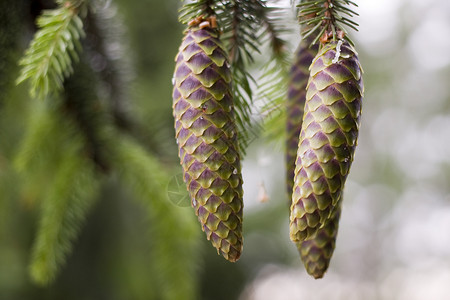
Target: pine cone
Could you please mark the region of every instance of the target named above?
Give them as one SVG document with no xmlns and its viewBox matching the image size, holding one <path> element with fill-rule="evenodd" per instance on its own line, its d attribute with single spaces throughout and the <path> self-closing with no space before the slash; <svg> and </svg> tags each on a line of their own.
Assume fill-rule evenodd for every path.
<svg viewBox="0 0 450 300">
<path fill-rule="evenodd" d="M 339 41 L 325 44 L 314 59 L 310 69 L 310 76 L 307 88 L 305 110 L 298 148 L 295 172 L 290 219 L 290 236 L 292 241 L 299 242 L 313 238 L 319 228 L 323 227 L 333 215 L 337 208 L 348 173 L 352 162 L 357 140 L 360 118 L 363 89 L 362 72 L 355 50 L 346 42 Z"/>
<path fill-rule="evenodd" d="M 175 122 L 176 137 L 179 150 L 180 161 L 184 172 L 184 179 L 191 198 L 191 203 L 207 237 L 222 255 L 228 260 L 233 262 L 239 259 L 242 249 L 242 223 L 243 197 L 241 169 L 236 128 L 231 90 L 231 75 L 226 53 L 219 39 L 219 34 L 216 29 L 208 27 L 199 28 L 195 26 L 187 30 L 176 58 L 176 65 L 174 74 L 173 111 Z"/>
<path fill-rule="evenodd" d="M 306 88 L 309 76 L 309 68 L 318 50 L 318 45 L 309 46 L 312 40 L 304 40 L 300 43 L 296 52 L 293 64 L 290 70 L 287 100 L 286 145 L 285 155 L 286 169 L 286 181 L 288 194 L 291 195 L 293 188 L 295 164 L 299 138 L 304 110 L 306 92 Z"/>
<path fill-rule="evenodd" d="M 313 239 L 296 243 L 300 255 L 307 272 L 316 279 L 322 278 L 328 267 L 335 248 L 341 211 L 340 204 L 339 207 L 332 218 L 323 227 L 318 230 L 316 235 Z"/>
</svg>

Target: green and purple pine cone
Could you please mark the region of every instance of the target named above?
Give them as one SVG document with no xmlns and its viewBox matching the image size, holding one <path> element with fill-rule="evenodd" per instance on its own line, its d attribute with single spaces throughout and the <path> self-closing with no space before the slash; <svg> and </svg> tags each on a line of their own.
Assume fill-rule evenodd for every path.
<svg viewBox="0 0 450 300">
<path fill-rule="evenodd" d="M 318 50 L 318 45 L 316 45 L 309 47 L 311 40 L 302 40 L 295 54 L 294 61 L 290 69 L 288 90 L 286 111 L 287 115 L 286 126 L 286 142 L 285 146 L 286 178 L 288 196 L 292 194 L 294 177 L 295 164 L 299 138 L 302 122 L 306 97 L 306 88 L 309 77 L 309 68 Z"/>
<path fill-rule="evenodd" d="M 318 44 L 309 47 L 311 40 L 302 40 L 296 52 L 294 62 L 290 71 L 290 78 L 287 103 L 287 121 L 286 128 L 287 132 L 286 147 L 286 169 L 287 189 L 290 196 L 293 188 L 295 164 L 299 138 L 301 129 L 306 97 L 306 89 L 309 76 L 309 68 L 318 50 Z M 328 267 L 334 250 L 340 214 L 340 209 L 335 215 L 323 228 L 319 229 L 315 237 L 311 240 L 295 243 L 297 247 L 302 260 L 308 273 L 315 278 L 322 278 Z"/>
<path fill-rule="evenodd" d="M 184 180 L 191 198 L 191 203 L 207 237 L 217 249 L 219 253 L 232 262 L 237 261 L 241 254 L 243 242 L 242 237 L 242 223 L 243 199 L 242 180 L 239 150 L 231 89 L 231 74 L 226 52 L 220 41 L 218 30 L 210 27 L 202 28 L 193 25 L 186 32 L 178 53 L 176 57 L 176 65 L 174 74 L 173 107 L 176 135 L 180 160 L 184 173 Z"/>
<path fill-rule="evenodd" d="M 307 273 L 317 279 L 322 278 L 328 267 L 335 248 L 341 211 L 340 204 L 339 207 L 332 218 L 321 228 L 317 232 L 314 238 L 312 239 L 296 243 L 300 255 L 307 272 Z"/>
<path fill-rule="evenodd" d="M 359 129 L 363 89 L 362 70 L 355 50 L 346 42 L 339 41 L 324 44 L 314 59 L 310 69 L 310 76 L 307 88 L 305 109 L 298 147 L 291 207 L 290 222 L 290 239 L 295 242 L 300 242 L 314 238 L 319 229 L 327 225 L 336 213 L 340 204 L 343 188 L 352 163 Z"/>
</svg>

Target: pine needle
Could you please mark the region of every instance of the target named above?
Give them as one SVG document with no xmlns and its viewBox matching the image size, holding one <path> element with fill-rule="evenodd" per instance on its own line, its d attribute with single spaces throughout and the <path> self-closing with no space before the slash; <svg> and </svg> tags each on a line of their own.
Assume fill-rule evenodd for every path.
<svg viewBox="0 0 450 300">
<path fill-rule="evenodd" d="M 26 132 L 15 158 L 14 165 L 17 170 L 22 173 L 26 173 L 28 170 L 33 169 L 35 164 L 44 165 L 48 166 L 47 162 L 55 158 L 53 146 L 60 141 L 60 133 L 58 129 L 58 122 L 54 115 L 49 110 L 36 109 L 33 114 L 27 125 Z"/>
<path fill-rule="evenodd" d="M 116 149 L 115 164 L 121 178 L 148 210 L 151 224 L 150 233 L 153 247 L 151 253 L 152 259 L 148 266 L 153 268 L 158 280 L 157 284 L 161 289 L 160 299 L 167 300 L 176 300 L 180 299 L 189 300 L 197 299 L 197 283 L 194 275 L 199 256 L 197 242 L 200 231 L 191 211 L 184 211 L 191 209 L 177 207 L 168 200 L 167 188 L 170 178 L 158 161 L 137 144 L 129 139 L 121 139 Z"/>
<path fill-rule="evenodd" d="M 64 262 L 67 256 L 71 252 L 73 242 L 78 235 L 81 226 L 89 209 L 93 204 L 99 188 L 99 182 L 95 173 L 89 162 L 79 157 L 79 155 L 75 150 L 74 154 L 69 152 L 61 164 L 53 182 L 48 189 L 48 193 L 42 204 L 42 212 L 36 240 L 33 247 L 32 261 L 30 268 L 32 279 L 36 282 L 43 285 L 53 281 L 60 267 Z"/>
<path fill-rule="evenodd" d="M 303 36 L 304 39 L 311 36 L 313 37 L 311 45 L 317 43 L 320 39 L 322 43 L 324 43 L 330 40 L 345 39 L 351 42 L 351 40 L 346 33 L 345 26 L 357 31 L 358 24 L 350 19 L 358 14 L 347 6 L 357 6 L 357 4 L 351 1 L 345 0 L 312 0 L 314 1 L 302 0 L 297 6 L 299 9 L 299 24 L 305 26 L 305 30 Z M 344 17 L 343 15 L 347 15 L 349 17 Z"/>
<path fill-rule="evenodd" d="M 20 75 L 16 81 L 16 85 L 28 80 L 31 82 L 30 93 L 32 97 L 45 98 L 51 93 L 60 91 L 63 87 L 64 79 L 73 73 L 72 62 L 78 60 L 78 54 L 81 50 L 80 40 L 84 35 L 83 24 L 79 16 L 81 1 L 74 2 L 66 1 L 57 8 L 52 10 L 45 10 L 37 20 L 37 24 L 39 28 L 24 56 L 19 63 L 22 67 Z"/>
<path fill-rule="evenodd" d="M 266 62 L 261 69 L 262 76 L 258 80 L 260 84 L 258 92 L 258 97 L 263 100 L 264 105 L 262 108 L 262 118 L 264 122 L 264 137 L 274 140 L 281 140 L 284 136 L 284 125 L 282 126 L 285 116 L 284 105 L 287 97 L 288 79 L 288 74 L 290 67 L 291 56 L 286 42 L 280 37 L 287 31 L 284 26 L 286 16 L 278 9 L 272 9 L 268 11 L 264 11 L 262 17 L 265 22 L 265 29 L 262 34 L 266 36 L 265 44 L 268 44 L 271 54 L 270 59 Z"/>
<path fill-rule="evenodd" d="M 26 123 L 24 136 L 20 143 L 13 161 L 13 166 L 20 176 L 22 181 L 22 189 L 21 194 L 30 205 L 35 201 L 41 199 L 46 190 L 49 181 L 51 181 L 57 171 L 64 152 L 73 145 L 74 140 L 73 135 L 73 124 L 62 119 L 43 102 L 34 102 L 31 117 Z"/>
</svg>

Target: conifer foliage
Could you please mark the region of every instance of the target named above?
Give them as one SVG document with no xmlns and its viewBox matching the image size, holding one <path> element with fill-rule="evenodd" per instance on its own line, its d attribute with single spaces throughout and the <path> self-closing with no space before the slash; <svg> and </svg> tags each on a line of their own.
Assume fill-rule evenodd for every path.
<svg viewBox="0 0 450 300">
<path fill-rule="evenodd" d="M 73 71 L 72 62 L 78 60 L 78 53 L 81 49 L 80 40 L 85 34 L 83 28 L 83 22 L 79 16 L 86 13 L 86 3 L 82 0 L 74 0 L 68 1 L 62 0 L 58 0 L 59 7 L 56 9 L 44 11 L 37 21 L 40 30 L 36 34 L 24 57 L 19 63 L 23 66 L 21 74 L 17 81 L 19 83 L 24 81 L 30 79 L 32 87 L 30 91 L 32 96 L 45 97 L 48 93 L 62 89 L 64 81 Z"/>
<path fill-rule="evenodd" d="M 107 4 L 94 1 L 69 0 L 57 2 L 58 6 L 54 9 L 46 10 L 37 18 L 38 30 L 20 62 L 22 67 L 18 82 L 29 81 L 31 95 L 47 101 L 34 101 L 29 104 L 33 107 L 23 138 L 16 155 L 14 165 L 23 182 L 23 192 L 40 206 L 40 216 L 31 258 L 30 271 L 32 279 L 39 284 L 49 284 L 53 282 L 68 256 L 84 222 L 101 194 L 103 182 L 120 179 L 139 201 L 138 205 L 147 207 L 149 221 L 152 225 L 151 236 L 151 267 L 158 276 L 157 299 L 195 299 L 196 291 L 195 279 L 192 275 L 197 261 L 194 254 L 197 250 L 197 232 L 191 229 L 194 219 L 184 215 L 168 201 L 165 187 L 170 178 L 154 155 L 137 142 L 123 121 L 127 119 L 123 108 L 126 92 L 127 75 L 122 67 L 127 61 L 120 62 L 108 53 L 110 40 L 121 41 L 120 19 L 116 14 L 117 8 L 111 3 Z M 100 58 L 105 65 L 102 72 L 96 72 L 95 64 Z M 111 87 L 115 94 L 105 98 L 105 86 Z M 107 26 L 113 17 L 115 26 Z"/>
</svg>

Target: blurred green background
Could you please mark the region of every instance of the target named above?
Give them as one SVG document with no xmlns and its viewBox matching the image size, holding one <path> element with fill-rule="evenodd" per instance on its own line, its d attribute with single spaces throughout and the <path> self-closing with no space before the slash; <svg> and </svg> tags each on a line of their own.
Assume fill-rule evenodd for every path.
<svg viewBox="0 0 450 300">
<path fill-rule="evenodd" d="M 155 222 L 138 202 L 130 201 L 134 196 L 119 184 L 114 176 L 102 183 L 100 197 L 89 214 L 70 255 L 54 283 L 42 288 L 32 283 L 28 271 L 31 251 L 38 223 L 39 207 L 33 201 L 33 196 L 23 192 L 19 178 L 12 165 L 31 112 L 40 106 L 29 99 L 23 86 L 12 88 L 0 109 L 0 300 L 34 300 L 45 299 L 90 300 L 165 299 L 161 278 L 172 281 L 171 287 L 187 279 L 195 285 L 191 290 L 196 294 L 166 299 L 239 300 L 316 299 L 381 299 L 436 300 L 447 299 L 450 292 L 450 129 L 450 43 L 446 33 L 450 31 L 450 1 L 367 0 L 358 2 L 360 31 L 352 34 L 364 69 L 365 93 L 361 132 L 354 163 L 346 185 L 344 205 L 336 248 L 329 270 L 323 279 L 316 281 L 306 274 L 294 245 L 289 242 L 282 145 L 259 138 L 252 142 L 243 164 L 245 201 L 244 222 L 244 251 L 240 260 L 233 265 L 217 255 L 197 226 L 196 251 L 190 258 L 196 265 L 189 278 L 177 277 L 167 278 L 159 267 L 165 251 L 156 252 L 151 229 Z M 159 160 L 170 178 L 180 173 L 174 136 L 171 106 L 171 82 L 174 58 L 184 29 L 177 21 L 180 0 L 116 0 L 103 2 L 123 23 L 123 39 L 120 44 L 111 45 L 130 67 L 126 70 L 127 114 L 137 126 L 133 128 L 134 134 Z M 32 28 L 30 21 L 43 8 L 53 7 L 52 1 L 30 1 L 29 11 L 24 12 L 24 28 Z M 298 41 L 297 30 L 288 1 L 278 1 L 278 5 L 286 7 L 286 21 L 292 32 L 287 38 L 293 51 Z M 25 29 L 14 57 L 19 58 L 32 37 Z M 180 210 L 187 215 L 195 215 L 190 207 L 179 208 L 170 202 L 167 207 Z M 14 80 L 19 70 L 15 68 L 7 74 Z M 269 201 L 259 201 L 266 192 Z"/>
</svg>

